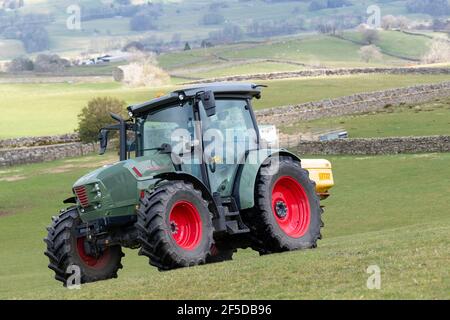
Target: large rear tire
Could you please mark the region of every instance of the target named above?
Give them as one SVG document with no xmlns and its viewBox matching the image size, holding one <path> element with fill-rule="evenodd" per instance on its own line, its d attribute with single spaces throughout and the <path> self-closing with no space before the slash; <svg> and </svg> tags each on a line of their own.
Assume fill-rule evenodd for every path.
<svg viewBox="0 0 450 320">
<path fill-rule="evenodd" d="M 251 230 L 252 248 L 261 254 L 265 254 L 303 249 L 313 248 L 317 247 L 317 240 L 321 238 L 321 228 L 323 224 L 321 217 L 323 212 L 315 188 L 315 183 L 309 179 L 309 174 L 307 170 L 302 169 L 300 163 L 289 157 L 283 157 L 278 160 L 273 159 L 262 167 L 257 178 L 255 194 L 255 207 L 244 215 L 244 220 Z M 272 172 L 271 166 L 279 166 Z M 271 173 L 267 174 L 263 170 Z"/>
<path fill-rule="evenodd" d="M 58 216 L 52 218 L 52 224 L 47 228 L 48 234 L 44 241 L 48 245 L 45 254 L 50 260 L 48 267 L 54 271 L 56 280 L 63 282 L 64 286 L 71 285 L 67 282 L 72 273 L 68 267 L 75 266 L 79 267 L 80 273 L 80 284 L 87 283 L 116 278 L 118 270 L 122 268 L 121 259 L 124 255 L 120 246 L 113 246 L 109 247 L 97 257 L 90 256 L 85 250 L 85 237 L 77 237 L 77 228 L 82 222 L 77 209 L 73 208 L 63 212 Z"/>
<path fill-rule="evenodd" d="M 171 181 L 159 187 L 153 193 L 147 192 L 140 203 L 136 225 L 138 232 L 138 240 L 142 246 L 138 254 L 147 256 L 151 265 L 155 266 L 161 271 L 204 264 L 211 254 L 210 250 L 214 243 L 213 236 L 212 215 L 208 208 L 208 203 L 204 200 L 200 191 L 195 189 L 192 184 L 181 181 Z"/>
</svg>

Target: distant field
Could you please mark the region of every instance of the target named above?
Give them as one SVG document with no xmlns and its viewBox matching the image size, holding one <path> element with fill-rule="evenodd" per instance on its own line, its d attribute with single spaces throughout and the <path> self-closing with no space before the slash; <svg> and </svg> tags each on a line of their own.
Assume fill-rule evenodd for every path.
<svg viewBox="0 0 450 320">
<path fill-rule="evenodd" d="M 383 31 L 379 32 L 380 40 L 376 43 L 385 53 L 380 60 L 367 63 L 361 60 L 359 52 L 362 45 L 351 41 L 362 42 L 362 35 L 354 31 L 349 31 L 344 34 L 345 39 L 323 35 L 305 35 L 275 38 L 271 40 L 256 42 L 245 42 L 218 46 L 211 48 L 165 53 L 159 56 L 158 60 L 161 67 L 177 74 L 200 78 L 207 78 L 225 76 L 232 74 L 244 74 L 250 72 L 286 71 L 285 62 L 290 61 L 303 64 L 308 67 L 357 67 L 380 66 L 402 66 L 414 64 L 409 59 L 415 59 L 420 60 L 428 50 L 431 40 L 422 36 L 408 35 L 404 33 L 393 31 Z M 278 60 L 280 64 L 268 66 L 254 64 L 255 59 L 269 59 Z M 242 70 L 238 68 L 230 68 L 229 64 L 234 61 L 237 63 L 248 62 L 248 66 Z M 208 72 L 203 72 L 201 68 L 208 68 Z M 398 58 L 390 55 L 395 55 L 402 58 Z"/>
<path fill-rule="evenodd" d="M 380 137 L 413 136 L 442 135 L 450 135 L 450 99 L 436 101 L 420 105 L 413 105 L 398 107 L 388 107 L 376 113 L 371 113 L 340 117 L 329 118 L 312 121 L 304 121 L 281 129 L 284 133 L 294 134 L 317 131 L 318 130 L 333 129 L 341 128 L 346 130 L 351 138 Z"/>
<path fill-rule="evenodd" d="M 113 96 L 124 100 L 129 104 L 146 101 L 161 93 L 167 93 L 175 87 L 131 89 L 116 83 L 76 84 L 62 83 L 64 84 L 0 84 L 0 112 L 2 116 L 0 120 L 0 139 L 22 136 L 32 136 L 62 134 L 72 132 L 77 126 L 77 115 L 90 99 L 97 96 Z M 355 93 L 372 91 L 407 86 L 424 83 L 432 83 L 450 80 L 450 76 L 436 75 L 429 76 L 417 75 L 400 76 L 396 75 L 360 75 L 356 76 L 308 78 L 257 82 L 268 85 L 264 90 L 263 98 L 254 102 L 255 108 L 260 109 L 350 95 Z"/>
<path fill-rule="evenodd" d="M 170 70 L 171 68 L 183 66 L 187 68 L 194 67 L 201 65 L 216 65 L 219 70 L 221 68 L 220 64 L 226 62 L 217 58 L 229 60 L 274 59 L 300 62 L 311 66 L 336 67 L 374 66 L 385 65 L 406 65 L 408 61 L 399 59 L 384 55 L 383 60 L 366 63 L 361 60 L 359 53 L 360 45 L 355 44 L 348 41 L 333 37 L 321 35 L 303 36 L 295 38 L 279 39 L 258 43 L 240 44 L 236 44 L 228 46 L 220 46 L 208 49 L 197 49 L 185 52 L 179 52 L 163 54 L 158 59 L 162 67 Z M 382 33 L 381 37 L 390 38 L 390 33 Z M 396 48 L 400 51 L 404 50 L 401 42 Z M 403 53 L 407 53 L 408 48 L 405 48 Z"/>
<path fill-rule="evenodd" d="M 400 32 L 394 31 L 384 31 L 380 33 L 380 40 L 375 43 L 380 48 L 388 53 L 390 53 L 404 57 L 417 59 L 421 59 L 428 51 L 431 40 L 425 37 L 420 36 L 408 35 Z M 350 32 L 345 33 L 345 37 L 357 41 L 362 41 L 362 36 L 360 33 Z"/>
<path fill-rule="evenodd" d="M 448 182 L 450 154 L 423 154 L 374 157 L 329 157 L 333 165 L 337 185 L 332 191 L 332 197 L 324 202 L 326 206 L 324 236 L 317 249 L 259 257 L 254 251 L 240 250 L 231 262 L 161 273 L 149 266 L 146 258 L 138 256 L 136 252 L 128 250 L 118 279 L 84 286 L 80 290 L 68 291 L 53 279 L 53 272 L 47 269 L 48 259 L 43 255 L 45 228 L 63 205 L 61 201 L 69 196 L 72 184 L 81 175 L 102 164 L 105 158 L 97 156 L 16 167 L 0 170 L 0 250 L 2 257 L 0 268 L 0 299 L 274 299 L 450 299 L 449 247 L 450 219 L 448 215 L 449 205 L 445 194 L 450 193 L 450 186 Z M 380 266 L 382 279 L 381 290 L 368 290 L 365 285 L 369 275 L 365 270 L 372 265 Z M 105 160 L 114 161 L 116 157 L 109 155 Z"/>
<path fill-rule="evenodd" d="M 360 46 L 337 38 L 326 36 L 321 36 L 316 36 L 303 39 L 278 42 L 271 44 L 263 45 L 251 48 L 239 50 L 226 50 L 220 55 L 226 58 L 270 58 L 291 60 L 313 65 L 321 65 L 329 67 L 343 66 L 368 65 L 362 62 L 358 53 Z M 399 60 L 384 56 L 384 60 L 377 63 L 388 64 L 392 62 L 400 63 Z"/>
<path fill-rule="evenodd" d="M 263 98 L 254 102 L 255 108 L 260 109 L 283 105 L 296 104 L 306 102 L 351 95 L 357 93 L 384 90 L 392 88 L 404 87 L 422 84 L 446 81 L 450 81 L 450 76 L 446 75 L 427 76 L 415 75 L 405 75 L 407 76 L 395 75 L 372 74 L 370 75 L 365 75 L 330 77 L 308 78 L 299 79 L 277 80 L 266 82 L 260 82 L 269 85 L 264 89 Z"/>
<path fill-rule="evenodd" d="M 295 65 L 286 63 L 262 62 L 256 62 L 247 64 L 231 66 L 225 66 L 221 68 L 216 68 L 206 71 L 201 71 L 193 73 L 188 73 L 188 75 L 197 77 L 202 78 L 211 78 L 228 76 L 241 75 L 255 74 L 260 73 L 281 72 L 286 71 L 298 71 L 306 68 L 299 65 Z"/>
</svg>

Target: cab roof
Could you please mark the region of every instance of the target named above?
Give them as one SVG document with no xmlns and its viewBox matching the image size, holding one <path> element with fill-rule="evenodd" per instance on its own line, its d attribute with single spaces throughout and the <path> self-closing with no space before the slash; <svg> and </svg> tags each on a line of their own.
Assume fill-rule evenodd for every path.
<svg viewBox="0 0 450 320">
<path fill-rule="evenodd" d="M 212 91 L 216 96 L 227 95 L 240 95 L 247 96 L 250 98 L 260 98 L 261 94 L 261 85 L 257 85 L 252 83 L 230 82 L 216 82 L 218 83 L 200 84 L 195 86 L 189 87 L 174 91 L 166 95 L 151 100 L 141 104 L 129 106 L 128 109 L 134 115 L 139 115 L 147 112 L 153 109 L 180 102 L 180 95 L 184 95 L 186 97 L 193 97 L 201 92 Z"/>
</svg>

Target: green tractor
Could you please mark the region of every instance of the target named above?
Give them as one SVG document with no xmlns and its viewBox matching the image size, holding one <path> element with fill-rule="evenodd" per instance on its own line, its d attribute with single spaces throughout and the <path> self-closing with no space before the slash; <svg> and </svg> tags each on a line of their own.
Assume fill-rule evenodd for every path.
<svg viewBox="0 0 450 320">
<path fill-rule="evenodd" d="M 73 186 L 74 196 L 63 202 L 72 205 L 53 218 L 46 239 L 47 249 L 45 253 L 50 261 L 49 268 L 55 272 L 55 278 L 66 285 L 75 265 L 79 268 L 80 284 L 115 278 L 122 267 L 123 248 L 139 249 L 139 255 L 147 256 L 150 264 L 162 271 L 230 260 L 238 248 L 252 248 L 262 255 L 300 249 L 314 248 L 321 237 L 322 211 L 320 201 L 328 196 L 328 191 L 333 185 L 331 166 L 327 160 L 304 160 L 286 150 L 269 146 L 261 136 L 251 104 L 254 98 L 260 99 L 262 86 L 239 83 L 215 83 L 176 91 L 145 103 L 128 107 L 130 120 L 111 114 L 118 123 L 100 130 L 100 154 L 104 154 L 108 144 L 108 134 L 112 131 L 118 132 L 120 161 L 100 168 L 79 179 Z"/>
</svg>

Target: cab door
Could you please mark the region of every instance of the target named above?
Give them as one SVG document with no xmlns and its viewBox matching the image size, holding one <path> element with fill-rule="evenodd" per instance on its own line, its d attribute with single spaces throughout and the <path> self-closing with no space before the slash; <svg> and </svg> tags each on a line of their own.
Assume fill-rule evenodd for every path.
<svg viewBox="0 0 450 320">
<path fill-rule="evenodd" d="M 200 104 L 201 123 L 203 144 L 203 160 L 206 165 L 208 178 L 212 193 L 219 193 L 222 197 L 231 196 L 234 182 L 239 164 L 244 163 L 247 151 L 257 149 L 258 145 L 258 138 L 254 123 L 249 106 L 249 100 L 242 98 L 216 98 L 216 113 L 212 116 L 208 117 L 202 105 Z"/>
</svg>

